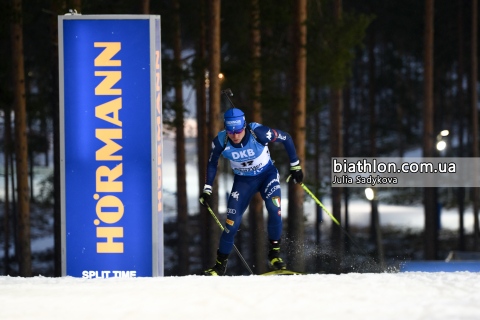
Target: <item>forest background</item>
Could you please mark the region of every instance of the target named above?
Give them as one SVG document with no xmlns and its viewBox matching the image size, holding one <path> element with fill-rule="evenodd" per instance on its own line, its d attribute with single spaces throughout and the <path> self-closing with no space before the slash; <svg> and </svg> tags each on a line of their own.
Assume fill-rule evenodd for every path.
<svg viewBox="0 0 480 320">
<path fill-rule="evenodd" d="M 330 158 L 336 156 L 362 157 L 403 156 L 407 154 L 423 156 L 478 157 L 478 41 L 477 22 L 478 8 L 476 0 L 417 0 L 394 1 L 370 0 L 256 0 L 234 1 L 206 0 L 42 0 L 13 0 L 0 3 L 0 76 L 1 144 L 4 184 L 0 216 L 1 274 L 28 276 L 35 275 L 58 276 L 60 272 L 60 231 L 58 144 L 58 61 L 57 16 L 74 9 L 83 14 L 161 14 L 164 134 L 175 142 L 176 186 L 170 186 L 172 203 L 165 203 L 175 218 L 165 221 L 165 275 L 182 275 L 199 273 L 213 263 L 220 232 L 210 214 L 200 207 L 193 213 L 187 195 L 187 185 L 194 180 L 202 191 L 209 143 L 222 127 L 222 113 L 231 106 L 220 96 L 221 89 L 232 88 L 234 105 L 246 112 L 247 120 L 288 131 L 294 140 L 305 176 L 305 183 L 320 198 L 331 198 L 332 213 L 357 240 L 362 250 L 342 235 L 338 226 L 323 227 L 319 209 L 313 222 L 304 218 L 304 203 L 309 200 L 299 185 L 282 185 L 289 206 L 284 221 L 284 255 L 291 268 L 297 271 L 320 272 L 375 272 L 395 269 L 402 260 L 443 259 L 450 250 L 479 251 L 478 190 L 463 188 L 415 188 L 377 189 L 367 229 L 349 225 L 349 217 L 354 209 L 348 201 L 364 197 L 362 188 L 331 188 L 329 182 Z M 258 193 L 251 202 L 236 238 L 236 244 L 256 273 L 266 272 L 266 249 L 265 214 Z M 405 205 L 423 205 L 425 221 L 423 230 L 409 230 L 396 225 L 380 229 L 378 202 Z M 459 230 L 439 230 L 438 204 L 445 208 L 457 208 Z M 282 146 L 274 145 L 269 148 L 282 177 L 288 176 L 288 160 Z M 198 178 L 187 177 L 186 167 L 189 144 L 194 146 Z M 32 251 L 31 241 L 54 236 L 54 246 Z M 449 130 L 446 149 L 441 153 L 434 148 L 441 130 Z M 465 232 L 464 212 L 471 206 L 474 213 L 473 233 Z M 229 264 L 232 274 L 248 274 L 233 253 Z M 219 164 L 220 177 L 232 177 L 225 160 Z M 214 211 L 219 213 L 218 179 L 214 186 Z"/>
</svg>

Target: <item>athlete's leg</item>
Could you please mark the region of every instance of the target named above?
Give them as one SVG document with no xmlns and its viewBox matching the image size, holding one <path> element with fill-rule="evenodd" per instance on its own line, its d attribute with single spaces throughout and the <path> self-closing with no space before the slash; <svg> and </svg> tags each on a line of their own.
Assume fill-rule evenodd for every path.
<svg viewBox="0 0 480 320">
<path fill-rule="evenodd" d="M 283 222 L 282 224 L 281 209 L 281 193 L 279 176 L 278 171 L 274 166 L 273 169 L 270 169 L 264 178 L 260 186 L 260 192 L 263 199 L 269 215 L 268 222 L 268 231 L 269 239 L 274 240 L 279 240 L 281 237 Z"/>
<path fill-rule="evenodd" d="M 268 174 L 262 183 L 261 192 L 262 197 L 264 200 L 269 215 L 268 224 L 269 248 L 268 259 L 270 268 L 278 270 L 286 270 L 286 265 L 280 257 L 280 245 L 282 229 L 283 224 L 281 214 L 281 193 L 279 175 L 277 170 L 274 168 L 269 170 Z"/>
<path fill-rule="evenodd" d="M 257 177 L 235 176 L 234 181 L 228 202 L 227 211 L 227 218 L 224 231 L 220 237 L 219 252 L 223 254 L 229 254 L 233 247 L 234 241 L 234 237 L 240 225 L 243 214 L 249 204 L 252 197 L 258 190 L 257 185 L 259 180 Z"/>
</svg>

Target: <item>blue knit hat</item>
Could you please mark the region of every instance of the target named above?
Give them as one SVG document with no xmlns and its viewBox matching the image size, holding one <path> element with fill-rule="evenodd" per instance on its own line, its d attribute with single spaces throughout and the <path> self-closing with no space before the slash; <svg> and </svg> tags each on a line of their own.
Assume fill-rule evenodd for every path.
<svg viewBox="0 0 480 320">
<path fill-rule="evenodd" d="M 230 131 L 243 129 L 245 126 L 245 117 L 243 112 L 239 109 L 235 108 L 232 108 L 227 110 L 224 114 L 224 121 L 225 129 Z"/>
</svg>

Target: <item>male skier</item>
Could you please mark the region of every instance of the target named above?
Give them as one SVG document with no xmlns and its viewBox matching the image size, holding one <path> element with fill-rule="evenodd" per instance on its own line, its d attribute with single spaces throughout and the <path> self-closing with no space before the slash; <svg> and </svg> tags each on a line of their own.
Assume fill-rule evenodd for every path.
<svg viewBox="0 0 480 320">
<path fill-rule="evenodd" d="M 292 139 L 289 134 L 277 129 L 271 129 L 256 123 L 246 124 L 244 114 L 240 109 L 232 108 L 224 113 L 224 129 L 214 138 L 207 168 L 206 181 L 203 192 L 200 198 L 200 203 L 205 206 L 210 206 L 211 202 L 212 185 L 216 175 L 218 160 L 221 154 L 231 162 L 231 166 L 234 172 L 234 181 L 228 202 L 227 217 L 225 229 L 221 236 L 215 266 L 205 271 L 205 275 L 220 276 L 225 275 L 228 257 L 233 247 L 235 235 L 239 227 L 243 214 L 255 193 L 260 192 L 269 214 L 268 225 L 268 232 L 270 249 L 268 254 L 269 266 L 275 270 L 286 270 L 286 265 L 280 257 L 280 242 L 282 230 L 280 178 L 277 168 L 273 165 L 267 145 L 272 142 L 282 142 L 289 156 L 290 162 L 290 173 L 295 184 L 303 181 L 303 175 Z"/>
</svg>

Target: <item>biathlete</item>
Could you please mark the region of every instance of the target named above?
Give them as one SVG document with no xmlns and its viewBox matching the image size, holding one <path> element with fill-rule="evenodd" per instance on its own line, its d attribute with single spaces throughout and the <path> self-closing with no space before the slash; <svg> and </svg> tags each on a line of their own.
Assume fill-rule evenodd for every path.
<svg viewBox="0 0 480 320">
<path fill-rule="evenodd" d="M 207 167 L 206 182 L 199 202 L 204 206 L 210 206 L 211 202 L 212 185 L 216 175 L 218 160 L 221 154 L 230 161 L 234 174 L 234 182 L 228 202 L 227 217 L 225 228 L 221 236 L 215 266 L 205 271 L 205 275 L 220 276 L 225 275 L 229 255 L 233 247 L 235 235 L 240 225 L 242 217 L 254 194 L 260 192 L 269 214 L 268 223 L 269 249 L 268 257 L 270 269 L 279 270 L 286 270 L 286 264 L 280 257 L 280 244 L 282 229 L 280 176 L 271 159 L 268 144 L 274 142 L 282 142 L 288 154 L 290 161 L 290 173 L 295 184 L 303 181 L 303 173 L 297 157 L 293 141 L 289 134 L 277 129 L 272 129 L 257 123 L 246 124 L 244 113 L 236 108 L 231 108 L 224 113 L 224 124 L 225 130 L 221 131 L 214 139 Z"/>
</svg>

